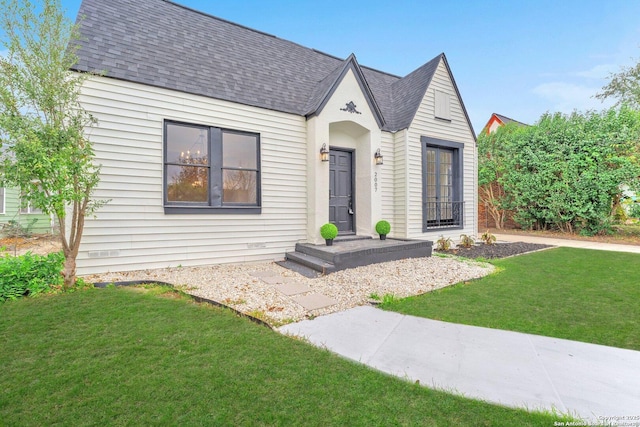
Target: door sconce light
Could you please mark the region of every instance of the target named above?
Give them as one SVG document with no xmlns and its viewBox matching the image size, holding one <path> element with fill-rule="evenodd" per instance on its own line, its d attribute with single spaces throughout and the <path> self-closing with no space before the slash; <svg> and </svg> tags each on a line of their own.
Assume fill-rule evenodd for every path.
<svg viewBox="0 0 640 427">
<path fill-rule="evenodd" d="M 326 162 L 329 161 L 329 151 L 327 148 L 326 143 L 323 143 L 323 144 L 320 150 L 320 157 L 322 162 Z"/>
<path fill-rule="evenodd" d="M 377 165 L 383 165 L 383 157 L 381 154 L 380 149 L 377 149 L 377 150 L 374 155 L 375 163 Z"/>
</svg>

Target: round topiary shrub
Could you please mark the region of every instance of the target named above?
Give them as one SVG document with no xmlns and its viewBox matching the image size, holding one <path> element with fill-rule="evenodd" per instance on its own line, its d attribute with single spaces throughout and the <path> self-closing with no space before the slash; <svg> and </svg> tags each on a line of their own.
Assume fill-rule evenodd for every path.
<svg viewBox="0 0 640 427">
<path fill-rule="evenodd" d="M 389 222 L 385 220 L 381 220 L 376 223 L 375 229 L 378 234 L 383 235 L 387 235 L 390 231 L 390 224 Z"/>
<path fill-rule="evenodd" d="M 322 237 L 326 240 L 331 240 L 335 238 L 338 234 L 338 229 L 334 224 L 330 223 L 326 223 L 321 227 L 320 232 Z"/>
</svg>

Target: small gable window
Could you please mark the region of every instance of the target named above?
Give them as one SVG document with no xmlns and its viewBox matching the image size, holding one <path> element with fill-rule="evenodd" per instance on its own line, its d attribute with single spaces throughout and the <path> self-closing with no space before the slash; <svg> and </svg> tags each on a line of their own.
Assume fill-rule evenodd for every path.
<svg viewBox="0 0 640 427">
<path fill-rule="evenodd" d="M 450 104 L 450 97 L 448 93 L 439 90 L 435 90 L 435 118 L 451 121 Z"/>
<path fill-rule="evenodd" d="M 164 136 L 164 197 L 165 213 L 260 213 L 260 164 L 259 145 L 260 139 L 258 134 L 199 125 L 166 121 Z"/>
</svg>

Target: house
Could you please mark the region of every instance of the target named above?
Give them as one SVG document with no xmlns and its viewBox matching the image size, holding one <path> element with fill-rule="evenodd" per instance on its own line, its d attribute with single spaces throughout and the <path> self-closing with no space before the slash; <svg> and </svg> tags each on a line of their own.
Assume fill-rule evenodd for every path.
<svg viewBox="0 0 640 427">
<path fill-rule="evenodd" d="M 489 133 L 495 132 L 499 127 L 511 123 L 515 123 L 521 126 L 528 126 L 526 124 L 496 113 L 493 113 L 487 123 L 484 127 L 482 131 Z"/>
<path fill-rule="evenodd" d="M 10 235 L 16 232 L 41 233 L 49 233 L 53 231 L 52 222 L 50 216 L 42 213 L 42 211 L 33 207 L 28 204 L 26 206 L 21 203 L 20 194 L 20 190 L 15 188 L 8 188 L 0 187 L 0 228 L 3 235 Z M 14 224 L 20 226 L 18 231 L 15 229 Z"/>
<path fill-rule="evenodd" d="M 375 236 L 375 223 L 384 218 L 392 224 L 389 238 L 435 240 L 441 235 L 457 239 L 461 233 L 477 234 L 477 160 L 475 135 L 445 55 L 440 54 L 403 78 L 360 65 L 355 56 L 340 58 L 164 0 L 84 0 L 79 11 L 81 36 L 76 72 L 103 72 L 90 78 L 82 89 L 82 103 L 100 122 L 90 133 L 101 170 L 101 182 L 94 196 L 111 201 L 87 221 L 77 262 L 79 274 L 148 268 L 273 260 L 279 260 L 299 242 L 324 243 L 318 230 L 328 220 L 338 225 L 340 235 Z"/>
</svg>

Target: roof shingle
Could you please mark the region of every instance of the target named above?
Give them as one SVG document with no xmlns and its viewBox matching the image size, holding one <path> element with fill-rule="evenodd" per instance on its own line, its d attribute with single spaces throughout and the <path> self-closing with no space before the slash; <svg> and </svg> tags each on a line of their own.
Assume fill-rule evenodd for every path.
<svg viewBox="0 0 640 427">
<path fill-rule="evenodd" d="M 346 61 L 317 51 L 286 40 L 208 15 L 166 0 L 83 0 L 79 13 L 82 38 L 77 52 L 79 60 L 74 69 L 83 72 L 102 72 L 108 77 L 171 89 L 273 110 L 307 116 L 336 81 Z M 357 65 L 354 57 L 353 62 L 360 70 L 379 110 L 385 130 L 395 131 L 408 127 L 443 55 L 439 55 L 404 78 Z"/>
</svg>

